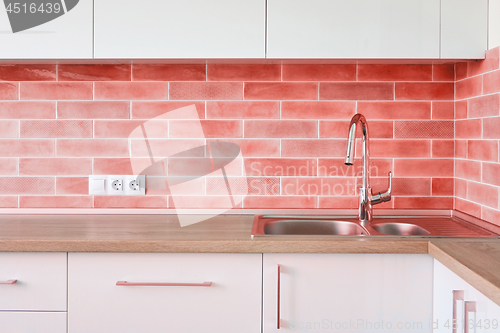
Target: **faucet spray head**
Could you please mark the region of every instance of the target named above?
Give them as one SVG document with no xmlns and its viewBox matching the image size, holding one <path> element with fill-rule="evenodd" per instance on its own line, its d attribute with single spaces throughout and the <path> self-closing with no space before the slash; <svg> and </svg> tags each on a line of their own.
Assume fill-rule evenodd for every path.
<svg viewBox="0 0 500 333">
<path fill-rule="evenodd" d="M 353 162 L 355 154 L 355 144 L 356 126 L 356 122 L 351 122 L 351 124 L 349 130 L 348 141 L 346 157 L 345 162 L 346 165 L 353 165 Z"/>
</svg>

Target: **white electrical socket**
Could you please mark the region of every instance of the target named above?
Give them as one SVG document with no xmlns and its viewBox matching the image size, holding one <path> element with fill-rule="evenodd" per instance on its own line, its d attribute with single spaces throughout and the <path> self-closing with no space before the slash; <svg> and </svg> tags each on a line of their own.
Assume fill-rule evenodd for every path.
<svg viewBox="0 0 500 333">
<path fill-rule="evenodd" d="M 145 190 L 146 184 L 144 175 L 134 176 L 136 175 L 120 175 L 98 176 L 91 175 L 89 178 L 89 194 L 94 195 L 145 195 Z"/>
<path fill-rule="evenodd" d="M 115 194 L 120 194 L 124 193 L 123 184 L 124 186 L 124 177 L 118 176 L 109 176 L 110 179 L 109 180 L 108 185 L 109 183 L 109 188 L 108 192 L 117 193 Z"/>
<path fill-rule="evenodd" d="M 125 176 L 124 186 L 125 194 L 128 195 L 145 195 L 145 190 L 146 184 L 145 179 L 145 175 L 133 176 L 135 175 L 127 175 L 129 176 Z"/>
</svg>

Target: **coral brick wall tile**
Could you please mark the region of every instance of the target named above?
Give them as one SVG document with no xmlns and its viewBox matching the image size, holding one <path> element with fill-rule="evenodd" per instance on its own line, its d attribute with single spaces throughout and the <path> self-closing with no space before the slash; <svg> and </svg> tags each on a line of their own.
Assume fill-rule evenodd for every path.
<svg viewBox="0 0 500 333">
<path fill-rule="evenodd" d="M 150 148 L 162 158 L 208 143 L 233 142 L 241 148 L 243 160 L 225 169 L 231 181 L 237 184 L 234 195 L 247 198 L 237 208 L 356 208 L 358 200 L 356 194 L 361 170 L 358 141 L 358 157 L 352 167 L 344 164 L 349 119 L 358 111 L 368 118 L 371 141 L 371 173 L 373 191 L 382 191 L 387 185 L 387 173 L 392 170 L 394 177 L 394 196 L 392 201 L 376 208 L 414 208 L 451 209 L 456 194 L 455 207 L 486 217 L 497 216 L 493 193 L 486 198 L 474 184 L 484 185 L 490 195 L 499 186 L 498 153 L 499 96 L 495 73 L 498 69 L 498 52 L 490 54 L 484 63 L 454 64 L 378 64 L 262 63 L 256 62 L 240 63 L 196 61 L 192 63 L 159 63 L 139 61 L 95 64 L 0 64 L 0 208 L 200 208 L 218 208 L 220 196 L 225 195 L 226 185 L 216 178 L 209 178 L 174 202 L 168 188 L 155 187 L 160 181 L 148 172 L 148 189 L 145 197 L 89 196 L 87 175 L 132 174 L 134 167 L 146 168 L 151 165 Z M 170 176 L 193 174 L 206 151 L 194 149 L 176 164 L 166 163 Z M 177 115 L 171 111 L 191 105 L 195 106 L 200 122 Z M 137 131 L 131 139 L 132 131 L 148 121 L 148 146 Z M 455 89 L 464 97 L 455 103 Z M 482 96 L 481 88 L 496 92 Z M 459 79 L 459 87 L 455 87 L 455 73 Z M 167 114 L 169 119 L 152 119 Z"/>
<path fill-rule="evenodd" d="M 456 64 L 456 106 L 455 121 L 456 129 L 455 140 L 457 149 L 455 155 L 455 208 L 469 214 L 499 225 L 500 209 L 499 205 L 500 179 L 499 141 L 500 137 L 500 74 L 499 47 L 486 52 L 486 59 L 472 62 L 462 62 Z"/>
</svg>

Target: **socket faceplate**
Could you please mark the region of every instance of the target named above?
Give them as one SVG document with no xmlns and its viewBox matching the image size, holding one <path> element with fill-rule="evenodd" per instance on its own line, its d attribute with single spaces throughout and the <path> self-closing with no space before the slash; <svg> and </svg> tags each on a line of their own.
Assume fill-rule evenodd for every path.
<svg viewBox="0 0 500 333">
<path fill-rule="evenodd" d="M 146 184 L 144 175 L 134 176 L 136 175 L 89 175 L 89 195 L 145 195 L 145 190 Z"/>
</svg>

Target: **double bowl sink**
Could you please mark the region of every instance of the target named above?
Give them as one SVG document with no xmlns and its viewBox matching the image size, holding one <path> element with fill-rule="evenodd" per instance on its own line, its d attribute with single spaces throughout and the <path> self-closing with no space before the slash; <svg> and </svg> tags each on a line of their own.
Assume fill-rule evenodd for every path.
<svg viewBox="0 0 500 333">
<path fill-rule="evenodd" d="M 302 235 L 307 236 L 321 235 L 326 236 L 409 236 L 432 237 L 497 237 L 498 235 L 459 218 L 451 216 L 387 216 L 375 217 L 366 227 L 361 225 L 354 216 L 329 216 L 285 215 L 256 215 L 253 224 L 252 236 Z"/>
</svg>

